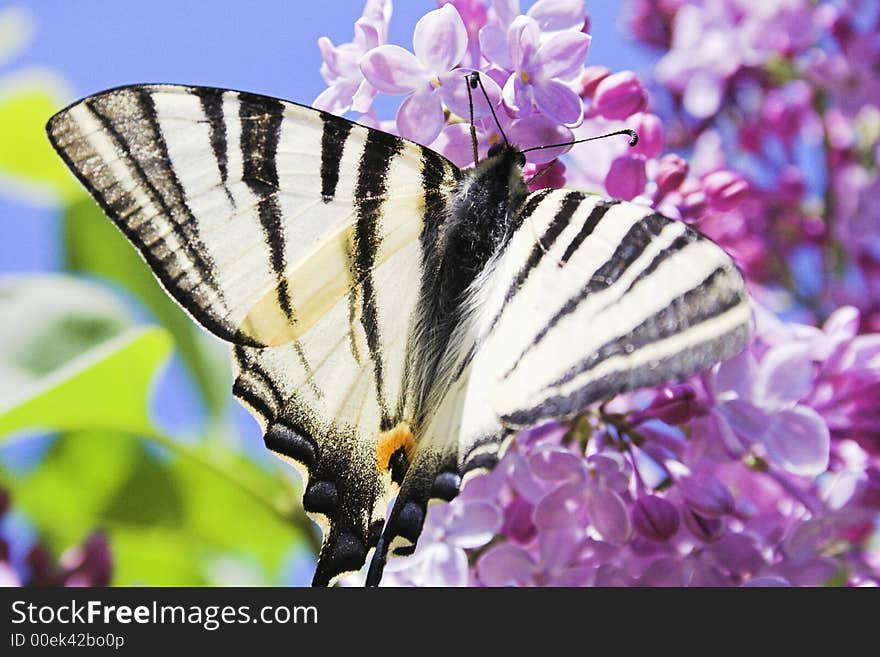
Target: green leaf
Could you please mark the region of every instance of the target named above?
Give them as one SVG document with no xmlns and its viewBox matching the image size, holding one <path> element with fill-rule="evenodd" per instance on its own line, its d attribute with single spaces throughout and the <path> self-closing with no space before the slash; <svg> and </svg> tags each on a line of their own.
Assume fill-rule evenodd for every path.
<svg viewBox="0 0 880 657">
<path fill-rule="evenodd" d="M 228 358 L 223 348 L 208 338 L 160 286 L 150 270 L 134 249 L 91 199 L 84 198 L 69 205 L 65 212 L 63 227 L 66 266 L 69 270 L 96 274 L 114 282 L 132 293 L 173 336 L 183 358 L 194 378 L 210 413 L 216 418 L 223 413 L 229 401 L 231 381 Z"/>
<path fill-rule="evenodd" d="M 202 466 L 198 460 L 146 449 L 142 442 L 131 436 L 106 431 L 62 435 L 51 447 L 40 467 L 28 474 L 12 476 L 0 471 L 0 483 L 11 490 L 15 505 L 33 521 L 50 549 L 56 554 L 81 541 L 98 527 L 108 533 L 114 561 L 114 585 L 193 585 L 218 584 L 223 571 L 216 564 L 228 559 L 254 565 L 266 581 L 277 581 L 288 552 L 305 538 L 300 527 L 285 521 L 216 471 Z M 209 456 L 247 481 L 249 486 L 268 495 L 277 495 L 286 488 L 280 474 L 263 471 L 236 453 L 218 448 Z"/>
<path fill-rule="evenodd" d="M 45 378 L 38 387 L 27 391 L 28 398 L 17 400 L 0 415 L 0 435 L 33 428 L 51 431 L 66 431 L 84 429 L 120 429 L 136 433 L 152 433 L 148 404 L 148 389 L 157 370 L 170 356 L 172 345 L 170 336 L 161 328 L 134 329 L 79 357 Z"/>
<path fill-rule="evenodd" d="M 64 431 L 84 429 L 117 429 L 135 433 L 152 432 L 148 409 L 148 390 L 156 372 L 170 356 L 171 338 L 162 328 L 130 328 L 125 312 L 109 294 L 94 285 L 65 276 L 15 276 L 0 279 L 0 437 L 26 429 Z"/>
<path fill-rule="evenodd" d="M 63 96 L 62 83 L 47 73 L 25 71 L 6 79 L 0 93 L 0 174 L 10 178 L 15 182 L 46 188 L 66 199 L 71 199 L 82 196 L 82 188 L 53 149 L 45 134 L 45 123 L 64 104 L 59 100 Z"/>
</svg>

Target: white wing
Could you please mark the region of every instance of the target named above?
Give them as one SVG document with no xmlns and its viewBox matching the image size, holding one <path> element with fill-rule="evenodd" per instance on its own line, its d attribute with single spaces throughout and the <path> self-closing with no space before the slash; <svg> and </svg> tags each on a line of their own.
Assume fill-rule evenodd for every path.
<svg viewBox="0 0 880 657">
<path fill-rule="evenodd" d="M 167 291 L 207 329 L 233 345 L 236 376 L 234 392 L 253 411 L 265 431 L 267 446 L 303 467 L 309 477 L 303 505 L 325 525 L 325 541 L 315 581 L 324 584 L 337 574 L 360 566 L 381 525 L 391 481 L 392 466 L 387 433 L 399 420 L 407 401 L 406 375 L 413 310 L 418 299 L 422 257 L 460 172 L 452 164 L 426 148 L 310 108 L 262 96 L 228 90 L 162 85 L 117 88 L 82 100 L 53 117 L 46 128 L 54 146 L 97 201 L 148 262 Z"/>
<path fill-rule="evenodd" d="M 526 217 L 496 269 L 493 297 L 486 305 L 487 319 L 476 369 L 493 381 L 491 407 L 506 427 L 522 427 L 571 416 L 589 404 L 632 389 L 686 376 L 737 353 L 746 345 L 751 317 L 744 284 L 739 271 L 722 249 L 681 222 L 669 220 L 646 207 L 604 199 L 569 190 L 558 190 L 542 195 L 540 205 Z"/>
</svg>

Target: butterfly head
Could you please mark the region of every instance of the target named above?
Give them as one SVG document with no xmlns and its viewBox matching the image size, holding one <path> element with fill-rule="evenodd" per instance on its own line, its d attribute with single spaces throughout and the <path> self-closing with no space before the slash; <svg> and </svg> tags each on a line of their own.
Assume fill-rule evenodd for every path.
<svg viewBox="0 0 880 657">
<path fill-rule="evenodd" d="M 488 159 L 499 158 L 503 160 L 513 162 L 521 168 L 525 165 L 526 159 L 524 154 L 513 146 L 506 142 L 500 142 L 491 146 L 488 152 Z"/>
</svg>

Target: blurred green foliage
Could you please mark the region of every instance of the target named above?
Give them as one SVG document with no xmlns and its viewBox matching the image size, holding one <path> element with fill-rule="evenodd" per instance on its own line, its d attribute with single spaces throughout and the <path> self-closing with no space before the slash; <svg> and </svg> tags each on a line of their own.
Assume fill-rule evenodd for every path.
<svg viewBox="0 0 880 657">
<path fill-rule="evenodd" d="M 46 120 L 60 108 L 55 91 L 40 88 L 38 79 L 29 84 L 17 84 L 0 99 L 0 172 L 15 181 L 46 186 L 58 193 L 64 200 L 82 196 L 81 188 L 51 147 L 46 137 L 44 128 Z"/>
<path fill-rule="evenodd" d="M 36 81 L 0 94 L 0 173 L 5 179 L 47 189 L 59 202 L 59 231 L 63 237 L 65 273 L 0 277 L 0 445 L 50 431 L 59 434 L 36 466 L 23 472 L 0 467 L 0 485 L 11 490 L 15 508 L 24 514 L 56 556 L 98 528 L 108 532 L 114 563 L 114 585 L 193 585 L 235 583 L 278 584 L 287 555 L 297 546 L 316 548 L 314 527 L 302 514 L 297 487 L 284 465 L 271 469 L 255 464 L 235 448 L 226 419 L 231 396 L 228 358 L 162 290 L 142 260 L 67 171 L 45 138 L 44 123 L 61 106 L 53 89 L 41 89 Z M 211 418 L 195 442 L 164 435 L 150 418 L 149 401 L 154 379 L 176 346 Z M 141 304 L 157 325 L 137 326 L 121 298 L 126 294 Z"/>
<path fill-rule="evenodd" d="M 228 403 L 231 384 L 227 354 L 224 348 L 209 341 L 197 326 L 160 286 L 146 264 L 136 253 L 133 247 L 111 223 L 92 199 L 82 195 L 65 207 L 62 222 L 65 264 L 68 271 L 95 274 L 124 288 L 146 307 L 153 317 L 171 333 L 184 361 L 193 377 L 209 412 L 215 418 L 221 416 Z"/>
</svg>

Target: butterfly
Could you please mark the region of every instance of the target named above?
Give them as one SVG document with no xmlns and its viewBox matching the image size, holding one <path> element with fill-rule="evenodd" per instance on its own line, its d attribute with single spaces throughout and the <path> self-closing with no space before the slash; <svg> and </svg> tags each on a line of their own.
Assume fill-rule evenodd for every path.
<svg viewBox="0 0 880 657">
<path fill-rule="evenodd" d="M 303 508 L 322 527 L 324 536 L 313 583 L 327 586 L 343 573 L 359 570 L 374 549 L 367 583 L 378 584 L 387 556 L 413 553 L 430 500 L 452 500 L 468 477 L 493 467 L 518 429 L 574 416 L 592 402 L 698 371 L 739 352 L 749 339 L 750 313 L 743 278 L 723 250 L 688 226 L 641 206 L 569 189 L 529 191 L 523 177 L 524 154 L 509 142 L 495 144 L 485 159 L 464 170 L 426 147 L 306 106 L 245 92 L 193 86 L 135 85 L 105 91 L 76 102 L 50 119 L 46 128 L 53 147 L 145 260 L 169 294 L 205 329 L 231 346 L 235 394 L 260 422 L 266 446 L 299 469 L 304 479 Z"/>
</svg>

